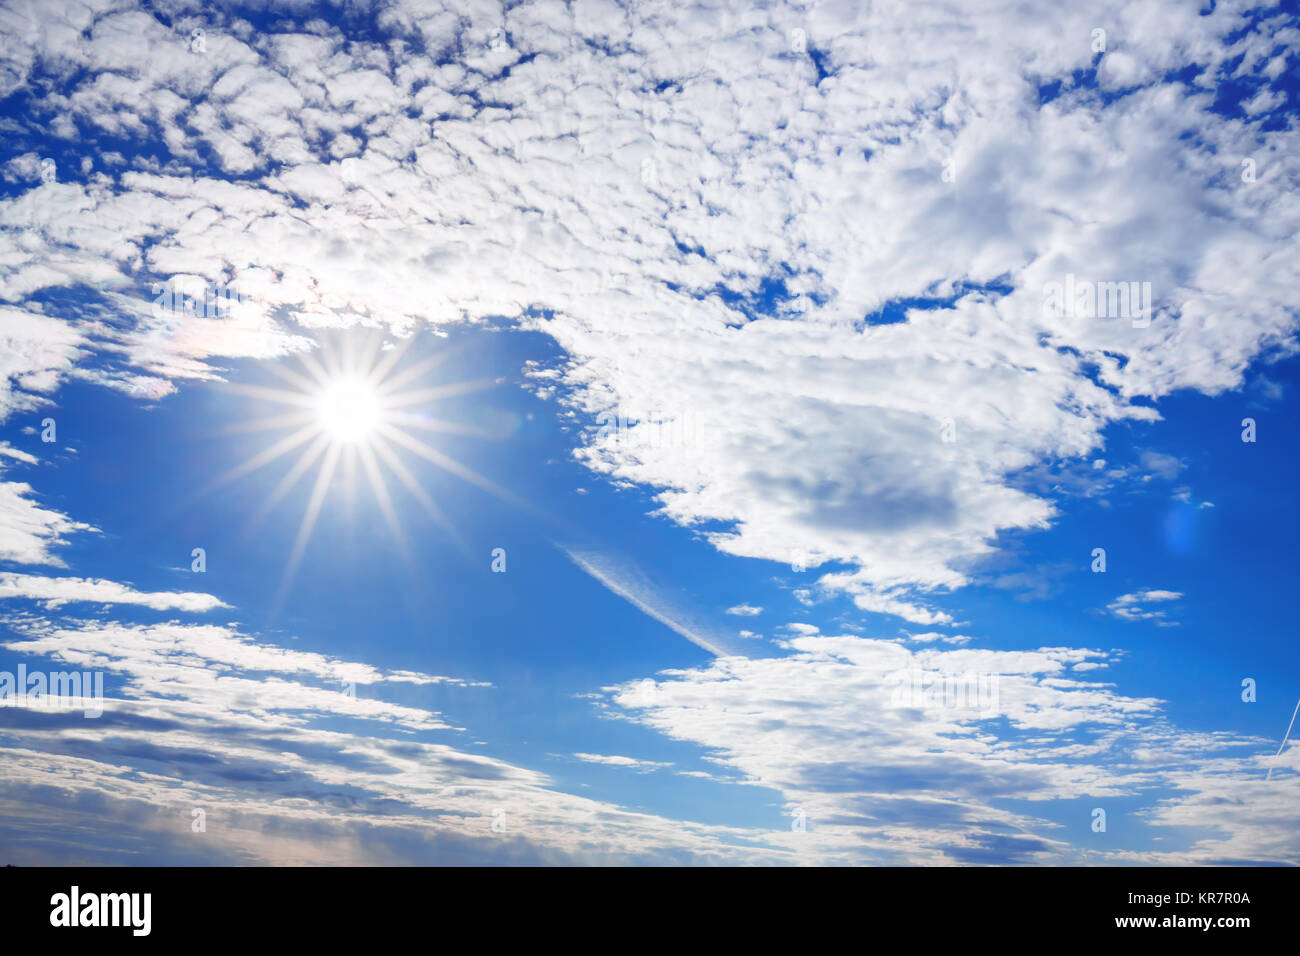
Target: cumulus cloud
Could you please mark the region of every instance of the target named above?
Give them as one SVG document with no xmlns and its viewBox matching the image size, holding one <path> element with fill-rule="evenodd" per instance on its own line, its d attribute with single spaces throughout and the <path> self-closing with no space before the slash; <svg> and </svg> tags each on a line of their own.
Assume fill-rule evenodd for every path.
<svg viewBox="0 0 1300 956">
<path fill-rule="evenodd" d="M 1161 608 L 1151 609 L 1147 605 L 1177 601 L 1183 597 L 1181 592 L 1156 589 L 1148 589 L 1122 595 L 1118 597 L 1107 606 L 1106 610 L 1113 616 L 1125 621 L 1154 620 L 1160 626 L 1177 626 L 1178 622 L 1167 620 L 1167 611 Z"/>
</svg>

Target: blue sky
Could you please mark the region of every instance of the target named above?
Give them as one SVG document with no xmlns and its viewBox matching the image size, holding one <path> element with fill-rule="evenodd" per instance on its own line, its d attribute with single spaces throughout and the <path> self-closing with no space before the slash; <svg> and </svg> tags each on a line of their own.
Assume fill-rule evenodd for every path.
<svg viewBox="0 0 1300 956">
<path fill-rule="evenodd" d="M 19 4 L 3 16 L 0 298 L 0 672 L 102 671 L 102 715 L 23 702 L 0 708 L 0 827 L 11 863 L 1291 864 L 1300 856 L 1295 749 L 1277 753 L 1300 695 L 1292 587 L 1296 416 L 1295 7 L 1186 9 L 1153 1 L 1019 15 L 979 4 L 929 20 L 917 5 L 373 4 L 295 8 Z M 1134 282 L 1120 314 L 1050 312 L 1050 288 Z M 239 302 L 215 316 L 158 308 L 158 283 L 181 290 L 237 289 Z M 299 428 L 300 444 L 251 468 Z"/>
</svg>

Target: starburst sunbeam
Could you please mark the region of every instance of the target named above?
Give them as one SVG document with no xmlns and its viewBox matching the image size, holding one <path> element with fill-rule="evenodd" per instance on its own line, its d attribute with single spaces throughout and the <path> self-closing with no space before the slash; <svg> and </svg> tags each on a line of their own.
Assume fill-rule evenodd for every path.
<svg viewBox="0 0 1300 956">
<path fill-rule="evenodd" d="M 315 475 L 277 590 L 277 606 L 287 595 L 338 477 L 345 483 L 350 497 L 358 474 L 364 475 L 403 562 L 412 565 L 400 511 L 387 478 L 391 476 L 464 551 L 466 545 L 445 512 L 400 456 L 399 450 L 431 464 L 505 500 L 527 507 L 526 503 L 462 463 L 416 437 L 410 431 L 493 437 L 489 430 L 432 416 L 428 407 L 443 399 L 470 394 L 497 384 L 493 378 L 429 386 L 420 379 L 446 361 L 448 351 L 402 366 L 411 340 L 386 345 L 376 336 L 367 343 L 352 337 L 340 348 L 323 343 L 318 351 L 300 354 L 301 370 L 275 366 L 271 369 L 285 387 L 229 382 L 227 389 L 260 403 L 272 403 L 292 409 L 232 425 L 227 432 L 263 433 L 286 429 L 290 432 L 215 478 L 205 491 L 232 483 L 296 451 L 292 464 L 250 516 L 246 532 L 255 533 L 270 513 L 313 470 Z"/>
</svg>

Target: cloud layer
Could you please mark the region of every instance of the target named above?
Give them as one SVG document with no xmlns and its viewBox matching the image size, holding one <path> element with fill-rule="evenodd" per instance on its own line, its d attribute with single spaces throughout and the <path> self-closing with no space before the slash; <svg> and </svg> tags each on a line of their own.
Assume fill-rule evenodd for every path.
<svg viewBox="0 0 1300 956">
<path fill-rule="evenodd" d="M 313 330 L 366 324 L 392 333 L 501 319 L 551 336 L 565 358 L 529 368 L 536 391 L 561 406 L 585 465 L 611 482 L 651 489 L 658 513 L 727 553 L 816 571 L 805 596 L 846 595 L 862 610 L 912 622 L 924 647 L 792 628 L 783 658 L 722 657 L 708 667 L 608 690 L 605 711 L 707 749 L 718 763 L 807 813 L 809 831 L 762 833 L 668 821 L 560 793 L 538 772 L 399 734 L 455 732 L 441 714 L 327 687 L 456 681 L 271 647 L 229 626 L 185 621 L 139 624 L 50 617 L 62 605 L 89 602 L 196 614 L 225 606 L 216 595 L 144 591 L 118 581 L 5 572 L 0 595 L 39 603 L 12 618 L 9 650 L 118 674 L 121 684 L 99 732 L 6 708 L 4 814 L 26 860 L 43 858 L 31 805 L 56 797 L 71 818 L 110 800 L 112 813 L 190 856 L 189 808 L 219 806 L 232 860 L 441 859 L 970 862 L 1089 858 L 1062 824 L 1005 803 L 1157 794 L 1150 823 L 1216 829 L 1168 860 L 1296 860 L 1293 776 L 1251 790 L 1260 741 L 1181 733 L 1163 723 L 1158 703 L 1088 679 L 1111 653 L 1059 647 L 1009 653 L 933 646 L 963 642 L 942 595 L 969 582 L 1006 533 L 1047 528 L 1064 493 L 1088 493 L 1125 473 L 1080 471 L 1118 422 L 1159 420 L 1158 400 L 1185 388 L 1213 395 L 1238 387 L 1248 366 L 1294 352 L 1299 152 L 1281 77 L 1299 37 L 1291 17 L 1159 0 L 1074 6 L 831 0 L 804 4 L 606 2 L 449 5 L 415 0 L 354 5 L 357 21 L 96 0 L 80 4 L 11 3 L 0 12 L 0 86 L 11 153 L 0 170 L 0 421 L 31 423 L 70 381 L 92 382 L 153 402 L 190 382 L 218 379 L 231 358 L 271 359 L 312 348 Z M 93 528 L 43 502 L 33 483 L 0 481 L 0 560 L 60 568 L 59 546 Z M 998 675 L 999 717 L 897 705 L 898 673 Z M 719 655 L 739 655 L 741 642 L 706 631 L 605 558 L 575 553 L 581 567 L 683 636 Z M 157 304 L 161 284 L 240 293 L 228 313 Z M 1146 590 L 1115 599 L 1112 615 L 1160 622 L 1173 592 Z M 1043 306 L 1056 286 L 1089 291 L 1067 314 Z M 1183 463 L 1152 450 L 1141 468 L 1172 481 Z M 372 734 L 340 730 L 332 720 L 368 721 Z M 504 810 L 506 831 L 489 829 L 492 807 Z M 37 464 L 9 449 L 6 467 Z"/>
<path fill-rule="evenodd" d="M 931 625 L 949 623 L 925 593 L 960 586 L 1001 532 L 1046 526 L 1054 503 L 1015 485 L 1017 472 L 1095 452 L 1112 422 L 1159 417 L 1146 401 L 1185 387 L 1212 393 L 1237 386 L 1250 360 L 1291 348 L 1296 166 L 1293 133 L 1266 108 L 1296 28 L 1283 17 L 1252 19 L 1225 3 L 1204 16 L 1177 3 L 1018 12 L 994 2 L 952 9 L 886 2 L 864 5 L 530 3 L 508 9 L 402 2 L 376 6 L 377 36 L 358 40 L 319 20 L 265 29 L 237 16 L 205 21 L 182 4 L 168 21 L 121 3 L 60 9 L 18 4 L 6 13 L 5 82 L 62 144 L 46 183 L 36 151 L 12 161 L 0 221 L 25 235 L 0 268 L 12 354 L 4 412 L 38 407 L 62 377 L 78 375 L 154 399 L 183 379 L 216 377 L 222 357 L 271 357 L 310 346 L 293 327 L 380 322 L 395 330 L 504 315 L 551 334 L 569 355 L 565 366 L 534 371 L 590 428 L 578 453 L 595 471 L 657 490 L 663 513 L 737 555 L 842 567 L 821 582 L 868 609 Z M 1150 283 L 1149 325 L 1116 316 L 1047 316 L 1043 289 L 1065 280 Z M 154 315 L 155 280 L 238 286 L 244 301 L 229 315 Z M 1224 108 L 1215 91 L 1231 81 L 1260 91 L 1246 108 Z M 52 293 L 78 289 L 93 300 L 72 310 Z"/>
</svg>

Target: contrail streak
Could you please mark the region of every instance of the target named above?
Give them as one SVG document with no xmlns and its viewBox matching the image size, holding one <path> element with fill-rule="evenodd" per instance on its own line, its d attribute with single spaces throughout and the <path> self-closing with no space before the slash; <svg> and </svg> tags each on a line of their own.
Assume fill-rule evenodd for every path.
<svg viewBox="0 0 1300 956">
<path fill-rule="evenodd" d="M 1289 738 L 1289 735 L 1295 723 L 1297 713 L 1300 713 L 1300 700 L 1298 700 L 1297 705 L 1281 745 L 1274 759 L 1275 762 L 1278 755 L 1279 757 Z M 1271 780 L 1272 766 L 1270 766 L 1266 780 Z"/>
</svg>

